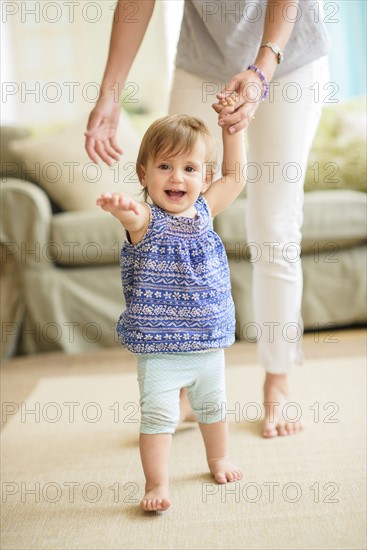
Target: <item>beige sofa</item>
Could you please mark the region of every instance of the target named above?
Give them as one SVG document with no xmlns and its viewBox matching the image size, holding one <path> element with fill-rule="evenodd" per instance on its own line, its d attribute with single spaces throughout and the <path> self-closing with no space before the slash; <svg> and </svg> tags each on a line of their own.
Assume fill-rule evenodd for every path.
<svg viewBox="0 0 367 550">
<path fill-rule="evenodd" d="M 114 325 L 124 305 L 119 272 L 119 250 L 124 237 L 120 224 L 112 217 L 98 210 L 94 203 L 101 190 L 123 189 L 137 196 L 139 187 L 132 169 L 141 133 L 124 113 L 119 138 L 125 153 L 118 171 L 102 167 L 94 173 L 83 149 L 83 134 L 84 118 L 72 126 L 50 135 L 27 137 L 24 129 L 3 129 L 1 198 L 2 202 L 1 234 L 2 272 L 1 280 L 2 356 L 9 357 L 15 354 L 59 350 L 72 353 L 119 345 L 114 330 Z M 328 329 L 325 339 L 336 326 L 366 323 L 366 195 L 363 191 L 362 157 L 355 160 L 355 149 L 346 143 L 347 126 L 360 118 L 355 116 L 361 104 L 349 107 L 351 117 L 340 126 L 340 118 L 345 110 L 339 107 L 326 110 L 310 159 L 312 168 L 307 175 L 305 200 L 302 251 L 304 286 L 302 313 L 305 329 Z M 242 197 L 215 220 L 215 228 L 224 241 L 229 259 L 237 322 L 237 339 L 253 340 L 258 334 L 254 321 L 251 296 L 252 270 L 245 230 L 246 198 Z M 328 177 L 326 162 L 337 163 L 339 177 L 330 183 Z M 315 159 L 323 159 L 318 185 L 315 185 Z M 358 176 L 349 177 L 348 162 L 357 162 Z M 359 142 L 365 138 L 362 133 L 358 138 Z M 355 125 L 352 134 L 355 140 Z"/>
</svg>

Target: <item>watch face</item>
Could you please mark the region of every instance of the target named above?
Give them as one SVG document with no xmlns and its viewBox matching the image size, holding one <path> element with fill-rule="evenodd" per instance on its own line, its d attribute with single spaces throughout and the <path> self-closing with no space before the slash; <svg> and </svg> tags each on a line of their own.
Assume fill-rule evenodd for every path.
<svg viewBox="0 0 367 550">
<path fill-rule="evenodd" d="M 277 57 L 277 63 L 279 64 L 283 62 L 284 57 L 283 52 L 282 53 L 277 45 L 270 42 L 268 42 L 266 43 L 261 45 L 260 47 L 267 47 L 271 49 Z"/>
</svg>

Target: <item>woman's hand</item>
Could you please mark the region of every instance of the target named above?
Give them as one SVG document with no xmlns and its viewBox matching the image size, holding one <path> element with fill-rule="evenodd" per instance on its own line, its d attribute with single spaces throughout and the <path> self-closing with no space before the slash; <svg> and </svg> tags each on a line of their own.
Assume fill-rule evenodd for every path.
<svg viewBox="0 0 367 550">
<path fill-rule="evenodd" d="M 109 165 L 112 165 L 114 161 L 119 160 L 120 156 L 123 152 L 116 142 L 116 131 L 118 126 L 121 107 L 119 103 L 114 101 L 112 97 L 110 98 L 100 98 L 97 102 L 89 117 L 87 129 L 84 135 L 86 136 L 85 148 L 91 160 L 98 164 L 100 158 Z"/>
<path fill-rule="evenodd" d="M 212 105 L 214 109 L 219 115 L 218 124 L 223 127 L 226 127 L 231 134 L 247 128 L 251 122 L 255 117 L 255 113 L 260 104 L 263 93 L 263 86 L 261 81 L 254 71 L 247 70 L 234 76 L 228 84 L 223 92 L 216 94 L 219 102 Z"/>
</svg>

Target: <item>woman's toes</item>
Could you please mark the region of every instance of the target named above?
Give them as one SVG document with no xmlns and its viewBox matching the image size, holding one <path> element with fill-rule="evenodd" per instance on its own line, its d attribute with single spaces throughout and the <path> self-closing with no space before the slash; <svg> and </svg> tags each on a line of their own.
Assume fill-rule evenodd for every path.
<svg viewBox="0 0 367 550">
<path fill-rule="evenodd" d="M 286 425 L 278 425 L 277 428 L 278 433 L 281 437 L 282 436 L 288 435 L 288 432 L 285 426 Z"/>
<path fill-rule="evenodd" d="M 262 434 L 264 438 L 272 438 L 278 436 L 278 431 L 274 428 L 267 428 L 263 430 L 263 434 Z"/>
</svg>

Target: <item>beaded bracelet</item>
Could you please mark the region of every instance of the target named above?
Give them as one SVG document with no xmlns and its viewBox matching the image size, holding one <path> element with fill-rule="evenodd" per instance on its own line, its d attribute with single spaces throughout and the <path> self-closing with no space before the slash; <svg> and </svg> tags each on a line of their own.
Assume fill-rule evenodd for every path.
<svg viewBox="0 0 367 550">
<path fill-rule="evenodd" d="M 263 94 L 261 98 L 264 101 L 268 95 L 269 91 L 269 84 L 264 74 L 258 67 L 254 65 L 249 65 L 251 66 L 248 66 L 247 70 L 252 70 L 256 72 L 260 78 L 264 86 L 264 90 Z"/>
</svg>

